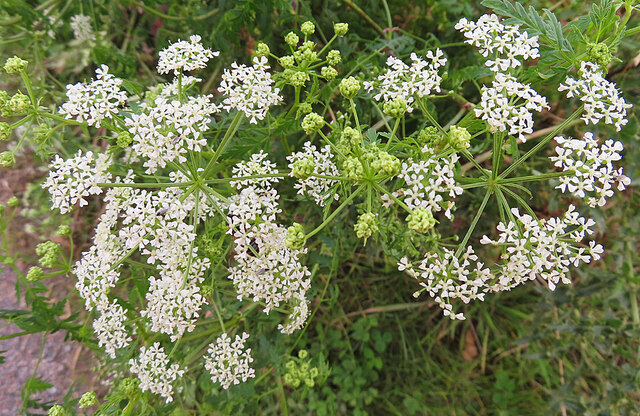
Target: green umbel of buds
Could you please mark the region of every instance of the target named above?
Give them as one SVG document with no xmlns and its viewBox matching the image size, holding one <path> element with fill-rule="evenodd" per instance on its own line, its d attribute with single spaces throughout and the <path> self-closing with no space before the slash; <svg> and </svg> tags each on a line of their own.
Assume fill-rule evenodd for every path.
<svg viewBox="0 0 640 416">
<path fill-rule="evenodd" d="M 293 86 L 296 87 L 301 87 L 305 85 L 306 81 L 310 80 L 309 79 L 309 76 L 307 72 L 288 70 L 290 71 L 288 75 L 288 83 Z"/>
<path fill-rule="evenodd" d="M 349 99 L 353 99 L 357 95 L 361 88 L 361 82 L 354 77 L 349 77 L 344 79 L 340 83 L 339 88 L 340 92 L 345 98 Z"/>
<path fill-rule="evenodd" d="M 294 52 L 294 56 L 296 61 L 300 62 L 305 61 L 313 62 L 317 61 L 317 54 L 314 50 L 316 45 L 313 41 L 307 41 L 302 44 L 298 50 Z"/>
<path fill-rule="evenodd" d="M 310 113 L 303 118 L 302 125 L 303 130 L 308 134 L 311 134 L 320 130 L 324 125 L 324 119 L 319 114 L 315 113 Z"/>
<path fill-rule="evenodd" d="M 16 163 L 15 162 L 15 157 L 13 153 L 9 151 L 5 151 L 0 153 L 0 167 L 7 167 L 11 166 Z"/>
<path fill-rule="evenodd" d="M 65 237 L 70 235 L 71 234 L 71 230 L 69 226 L 67 225 L 60 225 L 57 230 L 56 233 L 57 235 Z"/>
<path fill-rule="evenodd" d="M 303 249 L 306 243 L 306 234 L 302 225 L 303 224 L 295 223 L 292 226 L 288 227 L 285 242 L 285 246 L 293 250 L 299 250 Z"/>
<path fill-rule="evenodd" d="M 5 71 L 10 74 L 16 74 L 27 69 L 28 61 L 22 59 L 16 56 L 13 57 L 7 59 L 4 66 Z"/>
<path fill-rule="evenodd" d="M 400 118 L 404 116 L 407 110 L 407 102 L 402 98 L 398 97 L 390 101 L 384 103 L 383 109 L 384 113 L 392 117 L 396 118 Z"/>
<path fill-rule="evenodd" d="M 308 36 L 314 33 L 315 31 L 315 26 L 312 22 L 308 21 L 305 21 L 301 26 L 301 32 L 307 36 Z"/>
<path fill-rule="evenodd" d="M 436 148 L 440 142 L 442 138 L 438 132 L 438 128 L 430 126 L 421 130 L 418 135 L 417 139 L 418 143 L 422 146 L 426 146 L 430 148 Z"/>
<path fill-rule="evenodd" d="M 606 70 L 607 66 L 615 59 L 608 45 L 602 42 L 600 43 L 589 43 L 587 46 L 587 59 L 588 61 L 597 63 L 603 70 Z"/>
<path fill-rule="evenodd" d="M 54 267 L 59 261 L 59 256 L 62 252 L 60 245 L 52 241 L 46 241 L 46 242 L 38 244 L 36 248 L 36 254 L 41 257 L 39 260 L 39 262 L 43 267 L 50 268 Z"/>
<path fill-rule="evenodd" d="M 299 42 L 299 36 L 293 32 L 289 32 L 285 37 L 285 42 L 292 47 L 296 47 Z"/>
<path fill-rule="evenodd" d="M 319 373 L 318 369 L 315 367 L 312 368 L 309 361 L 304 361 L 308 356 L 307 350 L 300 350 L 298 354 L 299 360 L 290 360 L 285 365 L 284 383 L 294 388 L 299 387 L 302 382 L 308 387 L 312 387 L 316 384 L 314 379 L 318 377 Z"/>
<path fill-rule="evenodd" d="M 263 42 L 259 42 L 256 46 L 255 53 L 256 56 L 260 57 L 264 57 L 269 56 L 270 52 L 270 48 L 267 44 Z"/>
<path fill-rule="evenodd" d="M 9 140 L 10 137 L 12 132 L 12 129 L 8 123 L 4 122 L 0 122 L 0 141 L 5 141 Z"/>
<path fill-rule="evenodd" d="M 50 416 L 70 416 L 69 412 L 61 406 L 59 405 L 55 405 L 49 409 L 48 414 Z"/>
<path fill-rule="evenodd" d="M 14 208 L 18 206 L 19 204 L 19 199 L 15 196 L 13 196 L 8 199 L 7 204 L 10 207 Z"/>
<path fill-rule="evenodd" d="M 338 72 L 335 68 L 331 67 L 325 66 L 321 68 L 321 76 L 327 80 L 328 81 L 330 81 L 336 78 L 338 74 Z"/>
<path fill-rule="evenodd" d="M 334 23 L 334 31 L 335 35 L 341 37 L 347 34 L 349 28 L 347 23 Z"/>
<path fill-rule="evenodd" d="M 361 162 L 358 158 L 350 156 L 351 157 L 347 157 L 343 164 L 343 172 L 344 176 L 354 181 L 358 181 L 363 178 L 364 174 L 363 166 Z"/>
<path fill-rule="evenodd" d="M 29 282 L 33 282 L 41 280 L 45 277 L 43 271 L 40 267 L 34 266 L 29 269 L 27 273 L 26 278 Z"/>
<path fill-rule="evenodd" d="M 361 133 L 357 130 L 350 127 L 346 127 L 341 133 L 339 146 L 346 150 L 344 153 L 352 153 L 353 149 L 361 145 L 363 140 Z"/>
<path fill-rule="evenodd" d="M 460 151 L 466 149 L 470 147 L 471 134 L 467 130 L 466 128 L 454 126 L 451 126 L 449 132 L 448 136 L 449 144 L 454 150 Z"/>
<path fill-rule="evenodd" d="M 121 393 L 129 397 L 135 396 L 139 391 L 139 387 L 140 381 L 136 378 L 125 378 L 119 383 L 118 389 Z"/>
<path fill-rule="evenodd" d="M 354 229 L 358 238 L 362 238 L 366 241 L 370 236 L 378 231 L 377 218 L 375 214 L 371 213 L 365 213 L 359 216 L 357 223 L 354 225 Z"/>
<path fill-rule="evenodd" d="M 312 112 L 312 106 L 310 103 L 302 102 L 304 103 L 300 103 L 298 107 L 298 112 L 302 114 L 307 114 Z"/>
<path fill-rule="evenodd" d="M 204 286 L 200 287 L 200 293 L 201 293 L 203 297 L 208 298 L 212 296 L 213 294 L 213 289 L 211 286 L 207 285 L 202 285 Z"/>
<path fill-rule="evenodd" d="M 292 172 L 293 176 L 297 178 L 302 180 L 306 179 L 314 173 L 315 167 L 315 160 L 311 155 L 306 157 L 298 160 L 293 163 L 292 168 Z"/>
<path fill-rule="evenodd" d="M 424 233 L 435 226 L 436 222 L 431 211 L 427 209 L 423 208 L 416 208 L 407 218 L 408 225 L 411 229 L 421 233 Z"/>
<path fill-rule="evenodd" d="M 295 66 L 295 60 L 293 56 L 288 55 L 280 58 L 280 61 L 279 61 L 283 68 L 287 69 L 291 68 Z"/>
<path fill-rule="evenodd" d="M 401 164 L 400 160 L 396 157 L 392 155 L 385 151 L 379 151 L 375 156 L 371 163 L 371 166 L 376 175 L 395 176 L 400 172 Z"/>
<path fill-rule="evenodd" d="M 341 55 L 339 50 L 332 50 L 328 52 L 326 60 L 329 65 L 336 65 L 341 62 Z"/>
<path fill-rule="evenodd" d="M 131 135 L 128 131 L 123 131 L 118 134 L 116 141 L 116 145 L 121 148 L 125 148 L 129 147 L 133 140 Z"/>
<path fill-rule="evenodd" d="M 21 93 L 17 93 L 9 99 L 5 101 L 2 107 L 2 116 L 7 117 L 19 115 L 23 115 L 27 113 L 30 107 L 30 101 L 28 96 Z"/>
<path fill-rule="evenodd" d="M 81 397 L 79 401 L 79 408 L 86 408 L 99 403 L 95 392 L 85 392 Z"/>
</svg>

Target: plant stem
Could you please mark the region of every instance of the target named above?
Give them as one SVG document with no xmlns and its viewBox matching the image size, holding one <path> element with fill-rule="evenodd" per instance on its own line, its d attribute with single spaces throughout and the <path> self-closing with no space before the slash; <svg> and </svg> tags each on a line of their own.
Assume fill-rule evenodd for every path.
<svg viewBox="0 0 640 416">
<path fill-rule="evenodd" d="M 491 190 L 487 190 L 485 194 L 484 198 L 479 209 L 462 241 L 458 247 L 455 254 L 456 257 L 459 257 L 467 243 L 479 220 L 486 206 L 488 201 L 491 194 Z"/>
<path fill-rule="evenodd" d="M 350 203 L 365 187 L 361 186 L 355 190 L 334 212 L 324 221 L 316 228 L 307 234 L 306 238 L 308 239 L 313 236 L 319 232 L 331 221 L 338 215 L 338 213 Z"/>
</svg>

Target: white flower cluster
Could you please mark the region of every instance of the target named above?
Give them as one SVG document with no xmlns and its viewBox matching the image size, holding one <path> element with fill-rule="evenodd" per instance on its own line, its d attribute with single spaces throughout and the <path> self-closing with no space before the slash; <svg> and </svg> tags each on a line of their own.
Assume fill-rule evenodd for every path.
<svg viewBox="0 0 640 416">
<path fill-rule="evenodd" d="M 209 345 L 208 354 L 205 358 L 205 367 L 212 375 L 211 379 L 214 383 L 219 382 L 223 389 L 228 389 L 232 384 L 236 385 L 249 379 L 255 377 L 255 370 L 249 366 L 253 361 L 250 348 L 245 350 L 245 341 L 249 338 L 249 334 L 243 332 L 242 335 L 236 335 L 233 344 L 231 338 L 225 333 L 218 337 L 215 344 L 213 343 Z"/>
<path fill-rule="evenodd" d="M 173 71 L 175 76 L 184 71 L 192 71 L 196 69 L 205 68 L 209 59 L 219 55 L 219 51 L 213 52 L 209 49 L 204 48 L 201 43 L 201 37 L 198 35 L 191 35 L 188 41 L 179 40 L 159 52 L 159 57 L 157 69 L 160 74 L 165 74 Z"/>
<path fill-rule="evenodd" d="M 632 104 L 627 104 L 614 83 L 605 79 L 602 71 L 598 65 L 591 62 L 583 62 L 579 71 L 580 79 L 576 79 L 567 76 L 566 84 L 560 84 L 558 91 L 566 91 L 569 98 L 576 96 L 584 103 L 584 108 L 586 113 L 582 118 L 586 124 L 592 123 L 597 124 L 603 117 L 606 124 L 614 124 L 618 132 L 623 126 L 627 124 L 627 109 L 631 108 Z"/>
<path fill-rule="evenodd" d="M 389 56 L 386 62 L 388 69 L 374 81 L 364 81 L 364 87 L 369 92 L 377 88 L 378 92 L 373 98 L 377 101 L 383 100 L 387 102 L 401 97 L 407 104 L 407 111 L 412 113 L 413 109 L 410 104 L 414 102 L 414 97 L 422 97 L 430 95 L 433 91 L 440 92 L 440 85 L 442 78 L 437 71 L 447 63 L 443 53 L 439 48 L 434 52 L 429 50 L 426 55 L 427 60 L 421 59 L 414 52 L 409 56 L 412 62 L 410 66 L 394 56 Z"/>
<path fill-rule="evenodd" d="M 243 64 L 232 63 L 232 69 L 225 69 L 219 86 L 218 91 L 226 96 L 222 103 L 222 107 L 228 111 L 235 109 L 242 112 L 250 119 L 250 123 L 257 123 L 257 119 L 263 120 L 271 106 L 276 105 L 284 99 L 279 94 L 279 89 L 272 86 L 274 83 L 269 72 L 270 67 L 267 62 L 267 57 L 254 57 L 253 61 L 253 65 L 249 67 Z"/>
<path fill-rule="evenodd" d="M 278 325 L 278 329 L 284 334 L 291 334 L 296 331 L 303 328 L 306 322 L 309 315 L 308 303 L 306 299 L 298 298 L 293 301 L 298 303 L 294 305 L 294 310 L 290 315 L 287 321 L 284 325 L 280 324 Z"/>
<path fill-rule="evenodd" d="M 237 264 L 229 269 L 230 273 L 229 278 L 233 280 L 240 301 L 245 297 L 251 298 L 254 302 L 261 301 L 265 303 L 264 312 L 268 314 L 272 308 L 277 307 L 282 303 L 298 300 L 304 300 L 306 292 L 310 288 L 309 271 L 305 266 L 301 265 L 297 258 L 307 250 L 293 250 L 285 246 L 287 229 L 275 222 L 276 214 L 280 212 L 278 205 L 278 193 L 273 189 L 264 189 L 249 187 L 232 197 L 229 212 L 231 222 L 229 232 L 234 237 L 234 258 Z"/>
<path fill-rule="evenodd" d="M 519 32 L 519 25 L 503 25 L 496 14 L 485 15 L 479 18 L 477 22 L 470 21 L 464 17 L 455 25 L 455 29 L 461 31 L 467 39 L 465 42 L 478 48 L 480 54 L 487 59 L 490 55 L 496 59 L 487 60 L 485 64 L 492 71 L 497 72 L 519 67 L 523 64 L 518 58 L 519 56 L 523 60 L 539 58 L 539 49 L 538 36 L 529 37 L 528 32 Z"/>
<path fill-rule="evenodd" d="M 137 360 L 131 359 L 129 362 L 131 372 L 137 374 L 140 381 L 139 387 L 142 392 L 149 391 L 155 394 L 159 394 L 166 399 L 166 403 L 173 401 L 173 382 L 184 374 L 184 370 L 180 368 L 178 364 L 173 364 L 169 365 L 169 361 L 168 357 L 164 351 L 164 347 L 160 347 L 160 343 L 156 342 L 150 347 L 141 346 L 140 355 Z"/>
<path fill-rule="evenodd" d="M 526 141 L 524 134 L 529 134 L 533 132 L 533 119 L 531 111 L 539 112 L 549 107 L 546 99 L 540 95 L 527 84 L 519 83 L 513 76 L 497 73 L 491 87 L 483 86 L 480 107 L 474 110 L 477 117 L 480 117 L 488 123 L 491 132 L 502 131 L 515 136 L 522 142 Z M 515 104 L 520 99 L 523 103 Z"/>
<path fill-rule="evenodd" d="M 331 151 L 330 144 L 318 149 L 308 141 L 304 143 L 304 150 L 299 152 L 295 152 L 286 158 L 289 162 L 288 167 L 292 170 L 289 176 L 293 176 L 293 166 L 296 161 L 306 159 L 312 157 L 314 164 L 314 175 L 331 176 L 338 176 L 339 172 L 336 165 L 332 160 L 334 156 Z M 310 176 L 305 179 L 298 179 L 294 185 L 294 189 L 298 189 L 298 194 L 304 195 L 305 194 L 314 197 L 316 203 L 320 206 L 324 206 L 329 202 L 331 195 L 330 189 L 338 182 L 333 179 L 314 176 Z M 339 200 L 338 193 L 333 193 L 334 200 Z"/>
<path fill-rule="evenodd" d="M 70 26 L 73 32 L 75 39 L 79 41 L 95 41 L 96 39 L 93 28 L 91 18 L 85 15 L 79 14 L 71 17 L 70 22 Z"/>
<path fill-rule="evenodd" d="M 125 122 L 133 139 L 132 148 L 136 154 L 144 159 L 144 165 L 147 169 L 146 173 L 150 174 L 156 172 L 159 167 L 164 168 L 166 164 L 175 160 L 182 163 L 186 161 L 185 155 L 189 150 L 198 151 L 207 143 L 203 135 L 211 121 L 210 116 L 217 111 L 217 107 L 210 102 L 211 95 L 202 95 L 191 97 L 186 101 L 171 100 L 162 96 L 156 97 L 152 107 L 143 102 L 140 112 L 132 114 Z"/>
<path fill-rule="evenodd" d="M 105 65 L 101 65 L 101 67 L 96 69 L 96 79 L 88 83 L 79 83 L 67 85 L 67 90 L 66 94 L 68 99 L 59 109 L 59 113 L 64 115 L 68 119 L 74 118 L 81 122 L 85 121 L 92 126 L 100 127 L 101 123 L 105 118 L 112 119 L 114 115 L 118 115 L 118 107 L 122 105 L 128 100 L 125 92 L 120 90 L 120 86 L 123 81 L 108 72 L 109 68 Z"/>
<path fill-rule="evenodd" d="M 560 184 L 555 187 L 564 193 L 569 191 L 581 199 L 587 197 L 587 203 L 592 207 L 604 206 L 607 198 L 613 197 L 615 185 L 619 191 L 623 191 L 631 183 L 631 179 L 623 174 L 623 168 L 614 169 L 613 162 L 623 159 L 620 153 L 624 148 L 621 142 L 608 139 L 603 145 L 599 146 L 598 140 L 594 138 L 592 133 L 586 132 L 583 139 L 566 139 L 561 136 L 554 138 L 559 145 L 555 149 L 557 156 L 549 157 L 555 166 L 566 172 L 574 172 L 574 174 L 565 176 L 559 178 Z M 587 196 L 587 193 L 594 193 L 595 196 Z"/>
<path fill-rule="evenodd" d="M 96 184 L 109 182 L 112 176 L 108 171 L 111 165 L 110 155 L 103 153 L 94 158 L 93 151 L 88 151 L 85 155 L 79 149 L 75 157 L 67 160 L 63 159 L 57 154 L 49 166 L 49 174 L 42 187 L 48 190 L 51 195 L 52 208 L 58 208 L 62 214 L 67 213 L 77 202 L 81 208 L 89 203 L 84 198 L 90 195 L 98 195 L 102 193 L 102 189 Z"/>
<path fill-rule="evenodd" d="M 487 288 L 487 283 L 492 277 L 489 269 L 483 268 L 484 264 L 479 261 L 470 245 L 459 260 L 453 251 L 445 248 L 442 256 L 435 253 L 427 253 L 424 259 L 416 268 L 408 262 L 406 257 L 402 258 L 398 264 L 398 269 L 406 272 L 415 278 L 420 279 L 420 284 L 438 304 L 443 311 L 444 315 L 452 319 L 465 320 L 464 313 L 454 313 L 451 301 L 455 299 L 460 299 L 466 304 L 475 299 L 484 300 L 484 294 L 481 290 Z M 414 297 L 418 297 L 421 291 L 414 292 Z M 475 268 L 471 263 L 475 262 Z"/>
<path fill-rule="evenodd" d="M 93 323 L 94 330 L 98 338 L 99 346 L 104 348 L 106 353 L 112 358 L 116 358 L 116 351 L 129 345 L 132 339 L 128 333 L 124 323 L 127 319 L 126 314 L 127 310 L 117 303 L 113 302 L 106 305 L 99 306 L 100 314 L 98 318 Z"/>
<path fill-rule="evenodd" d="M 232 172 L 234 177 L 244 177 L 257 175 L 274 174 L 278 174 L 277 165 L 267 159 L 268 154 L 261 150 L 260 152 L 252 155 L 249 161 L 244 161 L 237 164 L 233 167 Z M 264 177 L 262 178 L 256 178 L 234 181 L 230 182 L 230 185 L 237 189 L 239 189 L 253 185 L 258 188 L 269 189 L 272 183 L 277 183 L 281 179 L 278 177 Z"/>
<path fill-rule="evenodd" d="M 460 159 L 454 152 L 449 158 L 437 157 L 425 148 L 428 158 L 417 162 L 410 159 L 402 164 L 402 169 L 398 177 L 405 181 L 405 186 L 394 193 L 396 197 L 401 198 L 410 209 L 424 208 L 434 212 L 440 212 L 444 207 L 446 217 L 451 219 L 452 212 L 456 208 L 453 200 L 445 201 L 443 195 L 447 195 L 452 199 L 461 194 L 464 190 L 457 185 L 454 176 L 455 163 Z"/>
<path fill-rule="evenodd" d="M 590 240 L 588 247 L 580 244 L 586 235 L 592 235 L 595 221 L 580 216 L 575 210 L 575 206 L 571 205 L 563 217 L 555 217 L 539 220 L 528 214 L 522 214 L 515 208 L 510 209 L 517 222 L 511 221 L 507 224 L 500 222 L 497 228 L 499 235 L 498 240 L 491 240 L 485 235 L 480 242 L 484 244 L 491 244 L 505 247 L 502 257 L 504 262 L 500 271 L 498 281 L 487 289 L 493 292 L 508 290 L 525 282 L 540 277 L 546 281 L 550 290 L 554 290 L 558 283 L 570 284 L 569 267 L 572 263 L 576 268 L 581 263 L 588 263 L 592 260 L 598 260 L 603 252 L 603 247 Z"/>
</svg>

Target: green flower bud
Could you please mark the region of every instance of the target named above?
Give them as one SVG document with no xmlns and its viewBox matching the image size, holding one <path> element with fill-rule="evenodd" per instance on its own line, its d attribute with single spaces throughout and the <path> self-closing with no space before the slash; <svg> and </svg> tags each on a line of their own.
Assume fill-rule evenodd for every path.
<svg viewBox="0 0 640 416">
<path fill-rule="evenodd" d="M 363 140 L 361 133 L 357 130 L 350 127 L 346 127 L 342 132 L 340 138 L 340 145 L 349 148 L 350 153 L 353 149 L 353 148 L 357 147 L 361 145 Z"/>
<path fill-rule="evenodd" d="M 99 404 L 97 397 L 95 392 L 85 392 L 81 397 L 79 403 L 79 408 L 85 408 L 91 406 L 95 404 Z"/>
<path fill-rule="evenodd" d="M 312 112 L 304 117 L 302 123 L 302 127 L 306 134 L 311 134 L 318 131 L 323 127 L 325 123 L 323 118 L 318 114 Z"/>
<path fill-rule="evenodd" d="M 270 52 L 270 48 L 267 44 L 263 42 L 259 42 L 256 46 L 255 53 L 256 56 L 260 57 L 264 57 L 269 56 Z"/>
<path fill-rule="evenodd" d="M 374 233 L 378 232 L 377 219 L 375 214 L 371 213 L 364 213 L 359 217 L 357 222 L 354 227 L 354 229 L 358 238 L 363 238 L 366 245 L 366 240 Z"/>
<path fill-rule="evenodd" d="M 380 174 L 388 176 L 395 176 L 400 172 L 401 164 L 400 160 L 396 157 L 390 154 L 385 151 L 379 151 L 376 156 L 373 160 L 371 166 L 377 176 Z"/>
<path fill-rule="evenodd" d="M 8 199 L 7 204 L 10 207 L 16 208 L 19 204 L 19 199 L 15 196 L 13 196 Z"/>
<path fill-rule="evenodd" d="M 0 90 L 0 107 L 4 107 L 6 104 L 10 99 L 10 98 L 7 92 L 3 90 Z"/>
<path fill-rule="evenodd" d="M 607 66 L 615 59 L 612 53 L 607 44 L 603 43 L 588 43 L 587 48 L 587 60 L 591 62 L 597 63 L 603 70 L 606 70 Z"/>
<path fill-rule="evenodd" d="M 289 361 L 285 364 L 285 368 L 289 371 L 287 372 L 292 372 L 296 370 L 297 365 L 296 365 L 295 361 Z"/>
<path fill-rule="evenodd" d="M 16 163 L 15 162 L 15 157 L 13 153 L 9 151 L 5 151 L 0 153 L 0 167 L 7 167 L 11 166 Z"/>
<path fill-rule="evenodd" d="M 430 126 L 421 130 L 418 135 L 417 139 L 418 143 L 422 146 L 426 146 L 430 148 L 436 148 L 440 142 L 442 138 L 438 132 L 438 128 Z"/>
<path fill-rule="evenodd" d="M 315 31 L 315 26 L 312 22 L 308 21 L 306 21 L 301 25 L 301 29 L 302 33 L 308 36 L 314 33 Z"/>
<path fill-rule="evenodd" d="M 313 112 L 312 105 L 309 103 L 303 102 L 305 103 L 300 103 L 298 107 L 298 112 L 301 114 L 307 114 Z"/>
<path fill-rule="evenodd" d="M 40 280 L 44 278 L 44 273 L 43 271 L 40 267 L 34 266 L 29 269 L 27 273 L 26 278 L 28 281 L 33 282 Z"/>
<path fill-rule="evenodd" d="M 345 98 L 349 99 L 353 99 L 357 94 L 361 88 L 361 82 L 354 77 L 349 77 L 344 79 L 340 83 L 339 88 L 340 92 Z"/>
<path fill-rule="evenodd" d="M 71 234 L 71 230 L 69 226 L 67 225 L 60 225 L 57 230 L 56 233 L 57 235 L 62 236 L 68 236 Z"/>
<path fill-rule="evenodd" d="M 0 122 L 0 141 L 5 141 L 9 140 L 12 132 L 12 130 L 9 124 L 5 122 Z"/>
<path fill-rule="evenodd" d="M 313 379 L 311 378 L 305 378 L 304 382 L 307 387 L 314 387 L 315 383 Z"/>
<path fill-rule="evenodd" d="M 392 117 L 396 118 L 400 118 L 404 116 L 407 110 L 407 105 L 406 101 L 402 98 L 399 97 L 384 103 L 383 108 L 384 113 Z"/>
<path fill-rule="evenodd" d="M 128 131 L 123 131 L 118 134 L 116 141 L 116 145 L 121 148 L 127 148 L 131 144 L 133 140 L 131 135 Z"/>
<path fill-rule="evenodd" d="M 436 222 L 431 211 L 427 209 L 423 208 L 415 208 L 412 212 L 407 218 L 408 225 L 411 229 L 421 233 L 424 233 L 435 226 Z"/>
<path fill-rule="evenodd" d="M 300 71 L 292 71 L 289 77 L 289 82 L 292 86 L 297 87 L 301 87 L 305 85 L 306 81 L 308 81 L 309 77 L 308 73 Z"/>
<path fill-rule="evenodd" d="M 302 48 L 302 46 L 299 50 L 294 52 L 294 58 L 299 62 L 307 61 L 308 62 L 313 62 L 317 61 L 317 53 L 311 48 Z M 313 45 L 316 45 L 311 42 Z"/>
<path fill-rule="evenodd" d="M 364 174 L 363 166 L 361 162 L 358 158 L 350 156 L 351 157 L 347 157 L 343 163 L 343 175 L 350 179 L 354 181 L 358 181 L 363 178 Z"/>
<path fill-rule="evenodd" d="M 306 234 L 302 225 L 298 223 L 294 223 L 292 226 L 288 227 L 287 234 L 285 241 L 285 246 L 293 250 L 299 250 L 303 249 L 306 243 Z"/>
<path fill-rule="evenodd" d="M 205 285 L 200 288 L 200 292 L 203 297 L 208 298 L 212 296 L 213 294 L 213 289 L 212 287 L 208 285 Z"/>
<path fill-rule="evenodd" d="M 345 35 L 348 31 L 349 28 L 347 23 L 334 23 L 334 32 L 337 36 L 341 37 Z"/>
<path fill-rule="evenodd" d="M 338 74 L 338 71 L 332 67 L 329 67 L 325 66 L 321 68 L 321 76 L 327 80 L 328 81 L 330 81 L 336 78 Z"/>
<path fill-rule="evenodd" d="M 288 55 L 280 58 L 279 62 L 283 68 L 291 68 L 295 65 L 295 61 L 293 56 Z"/>
<path fill-rule="evenodd" d="M 466 128 L 454 126 L 451 126 L 448 135 L 449 145 L 456 150 L 460 151 L 469 148 L 470 146 L 471 135 Z"/>
<path fill-rule="evenodd" d="M 311 155 L 302 159 L 296 160 L 292 165 L 292 172 L 293 176 L 297 178 L 302 180 L 306 179 L 314 173 L 315 167 L 315 160 Z"/>
<path fill-rule="evenodd" d="M 341 55 L 339 50 L 333 50 L 329 51 L 326 58 L 329 65 L 335 65 L 341 62 Z"/>
<path fill-rule="evenodd" d="M 129 397 L 135 396 L 139 391 L 139 380 L 135 378 L 125 378 L 119 383 L 118 390 L 125 395 Z"/>
<path fill-rule="evenodd" d="M 69 412 L 60 405 L 55 405 L 49 409 L 48 415 L 51 416 L 70 416 Z"/>
<path fill-rule="evenodd" d="M 50 268 L 54 267 L 59 261 L 59 256 L 62 252 L 60 245 L 52 241 L 46 241 L 46 242 L 38 244 L 36 248 L 36 254 L 41 257 L 39 260 L 39 262 L 43 267 Z"/>
<path fill-rule="evenodd" d="M 6 117 L 19 115 L 23 115 L 27 113 L 31 105 L 29 97 L 21 93 L 16 93 L 6 102 L 2 108 L 2 116 Z"/>
<path fill-rule="evenodd" d="M 284 38 L 286 43 L 292 47 L 296 47 L 299 42 L 299 36 L 293 32 L 289 32 Z"/>
<path fill-rule="evenodd" d="M 308 352 L 305 350 L 301 350 L 298 352 L 298 356 L 299 358 L 304 360 L 308 355 Z"/>
<path fill-rule="evenodd" d="M 15 74 L 25 70 L 28 64 L 28 61 L 22 59 L 16 56 L 7 59 L 4 66 L 5 71 L 10 74 Z"/>
<path fill-rule="evenodd" d="M 318 368 L 314 367 L 312 369 L 311 367 L 309 374 L 312 378 L 316 378 L 319 374 Z"/>
</svg>

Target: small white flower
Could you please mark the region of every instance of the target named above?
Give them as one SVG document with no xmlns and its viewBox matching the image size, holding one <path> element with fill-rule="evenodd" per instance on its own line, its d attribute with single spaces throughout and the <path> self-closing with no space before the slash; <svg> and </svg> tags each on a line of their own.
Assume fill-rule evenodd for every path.
<svg viewBox="0 0 640 416">
<path fill-rule="evenodd" d="M 159 52 L 159 57 L 157 69 L 160 74 L 164 74 L 173 71 L 175 75 L 185 71 L 192 71 L 196 69 L 205 68 L 209 59 L 219 55 L 219 51 L 213 52 L 209 49 L 204 48 L 201 42 L 201 37 L 198 35 L 191 35 L 188 41 L 179 40 Z"/>
<path fill-rule="evenodd" d="M 294 176 L 293 171 L 293 165 L 296 161 L 305 159 L 311 157 L 314 162 L 314 175 L 333 176 L 338 176 L 339 172 L 333 160 L 334 157 L 331 151 L 331 147 L 327 145 L 317 150 L 316 146 L 311 144 L 311 142 L 305 142 L 303 151 L 293 153 L 287 157 L 291 171 L 290 176 Z M 331 191 L 337 180 L 315 176 L 311 176 L 305 179 L 298 179 L 293 187 L 302 195 L 305 194 L 314 197 L 316 203 L 320 206 L 325 206 L 330 200 L 332 196 L 337 201 L 339 197 L 337 193 Z"/>
<path fill-rule="evenodd" d="M 268 70 L 270 69 L 267 58 L 263 57 L 254 57 L 253 61 L 253 65 L 249 67 L 243 64 L 232 63 L 231 69 L 225 69 L 222 78 L 218 91 L 226 96 L 221 104 L 223 108 L 228 111 L 235 109 L 242 112 L 250 119 L 250 123 L 257 123 L 257 119 L 262 120 L 264 119 L 270 107 L 281 102 L 283 98 L 279 94 L 279 88 L 272 87 L 274 83 Z"/>
<path fill-rule="evenodd" d="M 155 394 L 159 394 L 166 399 L 166 403 L 173 401 L 173 382 L 184 374 L 184 370 L 180 369 L 179 365 L 174 363 L 170 365 L 168 357 L 158 342 L 149 347 L 141 347 L 139 358 L 129 360 L 130 372 L 137 374 L 140 381 L 139 387 L 142 392 L 149 391 Z"/>
<path fill-rule="evenodd" d="M 245 341 L 249 338 L 249 334 L 243 332 L 241 336 L 236 334 L 235 341 L 231 342 L 231 338 L 225 333 L 218 337 L 215 343 L 209 344 L 208 354 L 205 358 L 205 367 L 211 374 L 211 378 L 214 383 L 220 383 L 221 387 L 226 390 L 233 384 L 236 385 L 249 379 L 255 377 L 255 370 L 249 366 L 253 361 L 250 348 L 245 349 Z"/>
<path fill-rule="evenodd" d="M 96 39 L 90 17 L 85 15 L 79 14 L 71 17 L 70 24 L 72 30 L 74 35 L 75 39 L 79 41 L 95 41 Z"/>
</svg>

